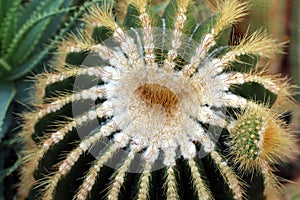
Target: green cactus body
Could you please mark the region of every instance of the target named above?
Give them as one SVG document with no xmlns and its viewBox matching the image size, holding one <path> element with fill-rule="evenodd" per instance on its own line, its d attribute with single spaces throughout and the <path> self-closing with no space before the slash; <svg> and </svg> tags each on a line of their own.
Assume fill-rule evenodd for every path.
<svg viewBox="0 0 300 200">
<path fill-rule="evenodd" d="M 162 15 L 155 13 L 147 0 L 133 0 L 128 3 L 127 12 L 123 22 L 113 17 L 113 5 L 106 2 L 101 6 L 93 6 L 86 13 L 83 19 L 85 23 L 84 29 L 76 36 L 65 39 L 59 46 L 56 60 L 51 71 L 37 75 L 36 80 L 35 110 L 24 115 L 25 122 L 20 136 L 25 142 L 26 157 L 21 168 L 21 180 L 18 193 L 18 199 L 140 199 L 264 199 L 277 199 L 280 194 L 273 191 L 279 188 L 278 180 L 272 173 L 272 165 L 293 155 L 294 139 L 284 122 L 279 119 L 277 110 L 283 102 L 291 99 L 290 85 L 283 79 L 266 75 L 252 63 L 257 57 L 270 58 L 280 51 L 280 46 L 263 32 L 257 31 L 232 45 L 228 45 L 228 36 L 232 25 L 241 20 L 247 9 L 247 4 L 234 0 L 218 0 L 217 13 L 202 24 L 196 24 L 191 11 L 193 2 L 189 0 L 171 0 Z M 260 188 L 254 196 L 248 191 L 256 187 Z M 247 176 L 255 177 L 250 181 Z"/>
</svg>

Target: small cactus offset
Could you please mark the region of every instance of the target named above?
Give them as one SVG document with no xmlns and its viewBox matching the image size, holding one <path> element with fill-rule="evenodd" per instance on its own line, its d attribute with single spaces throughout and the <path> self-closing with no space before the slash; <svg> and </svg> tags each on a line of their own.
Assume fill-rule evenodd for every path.
<svg viewBox="0 0 300 200">
<path fill-rule="evenodd" d="M 269 59 L 281 51 L 281 46 L 263 31 L 259 30 L 236 41 L 228 42 L 232 25 L 240 21 L 247 13 L 248 5 L 237 0 L 218 0 L 216 4 L 216 14 L 199 25 L 193 17 L 193 0 L 170 0 L 162 14 L 156 13 L 148 0 L 132 0 L 122 4 L 122 8 L 115 8 L 116 3 L 105 1 L 99 6 L 92 6 L 83 17 L 84 27 L 79 32 L 63 40 L 58 47 L 57 56 L 50 71 L 36 76 L 34 103 L 36 109 L 24 114 L 24 122 L 20 136 L 24 142 L 25 154 L 17 196 L 18 199 L 110 199 L 169 199 L 280 199 L 280 182 L 274 174 L 274 165 L 293 156 L 295 147 L 295 138 L 284 121 L 280 117 L 283 103 L 292 101 L 292 87 L 283 77 L 266 75 L 265 69 L 261 69 L 256 66 L 257 59 Z M 260 184 L 262 189 L 254 196 L 248 191 Z M 125 13 L 124 19 L 115 18 L 114 10 Z"/>
</svg>

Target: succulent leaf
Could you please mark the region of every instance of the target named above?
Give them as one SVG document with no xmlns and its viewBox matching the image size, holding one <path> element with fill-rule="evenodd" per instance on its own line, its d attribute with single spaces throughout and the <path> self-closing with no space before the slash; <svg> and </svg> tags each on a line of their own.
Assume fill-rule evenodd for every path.
<svg viewBox="0 0 300 200">
<path fill-rule="evenodd" d="M 0 141 L 4 135 L 4 134 L 6 131 L 4 127 L 4 122 L 5 118 L 8 118 L 9 116 L 6 117 L 6 114 L 8 110 L 10 104 L 15 95 L 15 90 L 14 85 L 10 84 L 1 83 L 0 86 L 1 101 L 0 104 Z M 5 125 L 7 125 L 6 122 Z M 8 128 L 7 126 L 6 128 Z"/>
<path fill-rule="evenodd" d="M 1 25 L 3 31 L 1 35 L 1 54 L 4 54 L 9 45 L 11 40 L 13 37 L 13 36 L 17 30 L 16 29 L 17 18 L 17 14 L 16 14 L 20 6 L 21 2 L 21 0 L 14 0 L 12 4 L 9 8 L 6 16 L 3 20 L 2 24 Z"/>
</svg>

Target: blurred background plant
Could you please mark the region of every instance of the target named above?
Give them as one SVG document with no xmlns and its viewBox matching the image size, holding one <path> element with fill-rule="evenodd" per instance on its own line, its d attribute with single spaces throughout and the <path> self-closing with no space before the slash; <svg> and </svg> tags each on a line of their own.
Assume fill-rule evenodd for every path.
<svg viewBox="0 0 300 200">
<path fill-rule="evenodd" d="M 40 71 L 50 66 L 44 65 L 50 58 L 55 49 L 55 44 L 60 41 L 69 32 L 75 30 L 73 26 L 79 23 L 78 19 L 87 6 L 93 3 L 100 2 L 100 0 L 0 0 L 0 199 L 8 199 L 12 198 L 14 191 L 14 184 L 17 178 L 14 172 L 20 163 L 20 159 L 18 155 L 19 148 L 14 138 L 14 134 L 18 125 L 17 121 L 18 117 L 13 113 L 18 113 L 24 109 L 24 105 L 30 100 L 30 87 L 32 83 L 27 81 L 29 76 Z M 268 64 L 271 74 L 281 73 L 284 76 L 291 76 L 293 84 L 300 85 L 300 0 L 250 0 L 252 6 L 248 17 L 242 23 L 235 27 L 234 32 L 235 35 L 242 35 L 247 31 L 251 32 L 261 27 L 265 28 L 276 38 L 280 41 L 289 41 L 286 46 L 285 50 L 286 54 L 282 55 L 276 60 Z M 287 185 L 286 199 L 300 199 L 300 172 L 300 162 L 298 157 L 292 164 L 280 168 L 280 173 L 283 177 L 298 182 L 298 184 Z M 208 7 L 201 7 L 196 4 L 193 8 L 198 12 L 197 19 L 200 23 L 209 14 Z M 293 108 L 292 126 L 294 130 L 299 130 L 300 124 L 300 120 L 299 107 Z M 162 2 L 161 1 L 153 0 L 156 11 L 163 11 L 166 5 L 166 1 Z M 215 0 L 197 0 L 199 4 L 204 1 L 208 2 L 213 10 L 215 5 Z M 299 106 L 300 96 L 295 96 Z M 118 5 L 125 1 L 117 0 Z M 263 67 L 267 63 L 261 63 Z M 117 14 L 122 15 L 122 11 Z"/>
<path fill-rule="evenodd" d="M 88 1 L 72 0 L 0 0 L 0 199 L 12 198 L 14 191 L 13 185 L 16 181 L 16 176 L 11 174 L 19 167 L 21 159 L 18 153 L 20 149 L 14 136 L 18 125 L 18 116 L 14 113 L 20 113 L 25 107 L 24 105 L 30 101 L 30 87 L 32 83 L 28 79 L 29 76 L 37 73 L 47 67 L 43 65 L 50 57 L 50 54 L 54 52 L 56 43 L 60 42 L 64 35 L 78 26 L 78 19 L 86 8 L 95 3 L 100 2 L 100 0 L 92 0 Z"/>
</svg>

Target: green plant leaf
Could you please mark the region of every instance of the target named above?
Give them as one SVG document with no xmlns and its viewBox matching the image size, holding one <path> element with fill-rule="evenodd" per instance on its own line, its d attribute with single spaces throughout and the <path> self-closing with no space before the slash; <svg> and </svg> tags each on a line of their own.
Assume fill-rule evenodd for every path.
<svg viewBox="0 0 300 200">
<path fill-rule="evenodd" d="M 44 58 L 54 49 L 55 49 L 55 44 L 60 42 L 62 37 L 72 28 L 74 24 L 76 24 L 77 20 L 87 8 L 91 6 L 96 3 L 103 2 L 103 0 L 93 0 L 90 2 L 85 2 L 70 18 L 67 23 L 64 24 L 63 28 L 60 29 L 59 33 L 55 36 L 54 40 L 36 55 L 33 55 L 29 58 L 23 64 L 12 70 L 6 78 L 6 80 L 8 80 L 12 81 L 17 79 L 23 76 L 31 70 L 38 64 L 41 63 Z"/>
<path fill-rule="evenodd" d="M 7 63 L 4 59 L 0 58 L 0 72 L 1 70 L 6 71 L 10 71 L 12 69 L 9 63 Z"/>
<path fill-rule="evenodd" d="M 21 47 L 21 43 L 25 41 L 26 34 L 35 26 L 42 21 L 47 18 L 58 14 L 61 13 L 65 13 L 76 8 L 72 7 L 71 8 L 67 8 L 53 11 L 46 13 L 41 14 L 30 20 L 26 22 L 14 38 L 10 45 L 9 46 L 8 50 L 4 57 L 4 58 L 8 60 L 11 59 L 16 59 L 17 56 L 22 53 L 27 53 L 25 52 L 20 52 L 21 50 L 17 48 L 19 48 Z M 17 55 L 14 54 L 14 53 L 16 49 L 18 49 L 17 51 Z M 24 49 L 24 46 L 22 46 L 22 49 Z"/>
<path fill-rule="evenodd" d="M 48 18 L 37 24 L 27 33 L 30 39 L 28 40 L 25 39 L 21 42 L 20 47 L 24 46 L 23 49 L 27 49 L 25 54 L 22 54 L 21 58 L 19 59 L 18 60 L 18 64 L 22 64 L 32 53 L 37 52 L 36 50 L 42 48 L 42 46 L 48 43 L 49 43 L 50 38 L 56 34 L 57 33 L 57 29 L 61 26 L 62 17 L 64 16 L 64 12 L 60 14 L 54 15 Z M 72 1 L 72 0 L 57 0 L 53 1 L 47 1 L 48 3 L 47 4 L 43 3 L 37 10 L 41 13 L 45 13 L 50 12 L 54 9 L 66 9 L 71 5 Z M 30 38 L 33 34 L 34 38 Z M 28 44 L 26 45 L 22 45 L 23 43 Z M 36 29 L 37 31 L 38 32 L 34 33 Z M 32 18 L 35 15 L 31 15 Z"/>
<path fill-rule="evenodd" d="M 17 11 L 20 6 L 21 2 L 21 0 L 15 0 L 7 12 L 2 24 L 1 25 L 1 36 L 0 34 L 1 42 L 1 52 L 3 55 L 9 45 L 14 35 L 17 19 Z"/>
<path fill-rule="evenodd" d="M 17 27 L 21 28 L 23 24 L 34 15 L 37 15 L 39 13 L 43 13 L 43 9 L 46 9 L 45 7 L 47 7 L 50 1 L 51 0 L 46 0 L 42 1 L 38 0 L 32 0 L 25 4 L 25 5 L 23 9 L 21 14 L 20 15 L 20 19 L 18 20 Z M 44 10 L 45 13 L 46 10 Z"/>
<path fill-rule="evenodd" d="M 24 63 L 17 68 L 12 70 L 9 74 L 4 80 L 11 81 L 15 80 L 23 76 L 31 70 L 44 59 L 53 47 L 48 47 L 43 50 L 38 55 L 34 55 L 32 56 Z"/>
<path fill-rule="evenodd" d="M 11 7 L 15 0 L 1 0 L 0 3 L 0 24 L 2 23 L 7 13 Z"/>
<path fill-rule="evenodd" d="M 0 142 L 2 138 L 3 138 L 5 129 L 4 126 L 5 116 L 6 118 L 8 108 L 11 102 L 15 95 L 15 88 L 13 84 L 7 83 L 0 83 L 0 94 L 1 98 L 0 105 Z"/>
<path fill-rule="evenodd" d="M 58 28 L 60 28 L 63 24 L 64 19 L 63 17 L 65 16 L 64 13 L 63 13 L 55 16 L 51 19 L 49 24 L 48 24 L 46 28 L 43 32 L 43 34 L 40 40 L 39 44 L 43 44 L 42 45 L 48 42 L 49 42 L 49 38 L 53 37 L 57 32 Z M 75 0 L 64 0 L 61 5 L 60 8 L 60 9 L 70 7 L 74 1 Z"/>
</svg>

